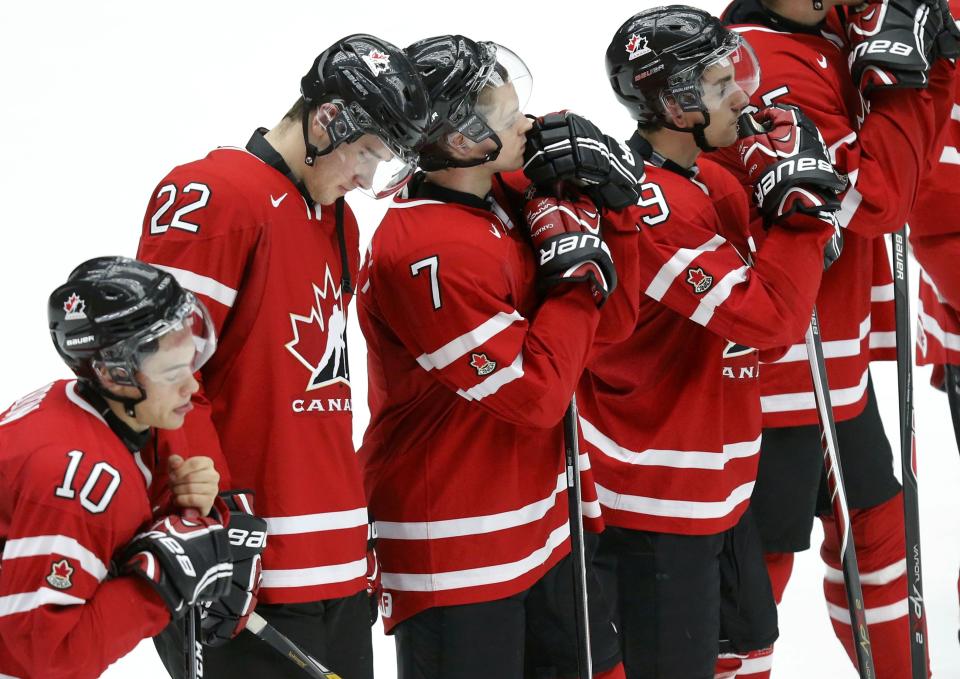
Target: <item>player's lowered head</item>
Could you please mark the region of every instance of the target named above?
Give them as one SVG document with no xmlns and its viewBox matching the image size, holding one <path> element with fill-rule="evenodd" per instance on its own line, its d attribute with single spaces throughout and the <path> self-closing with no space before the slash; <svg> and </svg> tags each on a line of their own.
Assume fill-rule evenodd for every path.
<svg viewBox="0 0 960 679">
<path fill-rule="evenodd" d="M 416 166 L 417 151 L 422 143 L 430 114 L 429 102 L 419 75 L 401 49 L 374 36 L 358 34 L 341 39 L 319 54 L 301 82 L 301 96 L 278 124 L 265 137 L 285 160 L 295 178 L 301 181 L 314 201 L 326 206 L 357 187 L 375 198 L 391 195 L 408 180 Z"/>
<path fill-rule="evenodd" d="M 420 167 L 427 172 L 476 177 L 480 196 L 489 191 L 489 181 L 494 173 L 516 170 L 522 166 L 526 134 L 533 123 L 522 114 L 532 89 L 532 77 L 524 62 L 511 50 L 493 42 L 476 42 L 461 35 L 445 35 L 425 39 L 408 46 L 405 51 L 416 66 L 427 89 L 433 111 L 425 145 L 420 152 Z M 468 167 L 477 169 L 463 173 Z"/>
<path fill-rule="evenodd" d="M 139 261 L 123 257 L 98 257 L 80 264 L 50 296 L 48 306 L 49 329 L 57 351 L 77 377 L 81 394 L 94 403 L 104 403 L 110 413 L 137 433 L 152 427 L 174 429 L 180 427 L 191 408 L 191 398 L 199 386 L 193 374 L 210 358 L 216 346 L 213 323 L 205 307 L 192 293 L 183 289 L 171 274 Z"/>
<path fill-rule="evenodd" d="M 702 10 L 682 5 L 672 5 L 643 11 L 629 18 L 615 34 L 606 52 L 606 71 L 615 95 L 637 122 L 640 132 L 658 153 L 684 167 L 690 167 L 701 150 L 711 150 L 732 145 L 738 138 L 737 119 L 759 84 L 759 64 L 751 48 L 740 35 L 723 27 L 719 19 Z"/>
</svg>

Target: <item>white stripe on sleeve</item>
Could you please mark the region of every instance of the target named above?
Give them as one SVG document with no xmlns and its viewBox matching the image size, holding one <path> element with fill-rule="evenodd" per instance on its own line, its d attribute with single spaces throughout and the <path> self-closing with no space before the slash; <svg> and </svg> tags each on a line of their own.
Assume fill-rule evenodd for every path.
<svg viewBox="0 0 960 679">
<path fill-rule="evenodd" d="M 743 266 L 727 273 L 701 300 L 697 308 L 690 317 L 691 320 L 703 326 L 707 325 L 711 319 L 717 307 L 721 305 L 727 300 L 735 286 L 747 281 L 748 266 Z"/>
<path fill-rule="evenodd" d="M 347 529 L 366 525 L 368 521 L 368 515 L 365 506 L 357 509 L 322 513 L 277 517 L 263 517 L 267 524 L 268 536 L 300 534 Z"/>
<path fill-rule="evenodd" d="M 188 270 L 152 263 L 152 265 L 173 275 L 184 288 L 206 296 L 228 307 L 232 307 L 237 295 L 237 290 L 230 287 L 212 278 L 198 274 Z"/>
<path fill-rule="evenodd" d="M 678 275 L 686 269 L 695 258 L 704 253 L 715 251 L 726 241 L 722 236 L 716 235 L 696 248 L 681 248 L 663 265 L 645 291 L 647 295 L 656 301 L 660 301 Z"/>
<path fill-rule="evenodd" d="M 523 360 L 522 350 L 510 365 L 497 371 L 476 385 L 466 390 L 458 390 L 457 394 L 468 401 L 480 400 L 495 393 L 503 386 L 515 380 L 522 378 L 525 373 L 522 366 Z"/>
<path fill-rule="evenodd" d="M 6 542 L 3 552 L 2 561 L 6 562 L 19 558 L 42 556 L 60 555 L 76 561 L 82 568 L 99 582 L 106 577 L 108 569 L 98 556 L 78 542 L 75 538 L 62 535 L 45 535 L 41 536 L 14 539 Z"/>
<path fill-rule="evenodd" d="M 434 352 L 421 354 L 416 360 L 424 370 L 443 369 L 454 361 L 480 346 L 507 328 L 515 322 L 524 320 L 523 316 L 515 310 L 510 313 L 500 312 L 475 328 L 449 342 Z"/>
<path fill-rule="evenodd" d="M 35 591 L 16 594 L 0 597 L 0 617 L 26 612 L 48 604 L 55 605 L 80 605 L 86 603 L 86 600 L 58 591 L 44 587 Z"/>
</svg>

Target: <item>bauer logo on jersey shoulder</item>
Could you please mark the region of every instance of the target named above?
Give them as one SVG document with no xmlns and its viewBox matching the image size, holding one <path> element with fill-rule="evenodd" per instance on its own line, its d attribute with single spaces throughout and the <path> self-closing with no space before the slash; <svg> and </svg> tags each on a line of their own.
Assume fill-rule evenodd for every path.
<svg viewBox="0 0 960 679">
<path fill-rule="evenodd" d="M 702 294 L 711 288 L 714 278 L 705 272 L 701 267 L 688 269 L 688 275 L 686 280 L 693 288 L 696 294 Z"/>
<path fill-rule="evenodd" d="M 479 376 L 484 376 L 489 374 L 496 369 L 496 362 L 489 360 L 485 354 L 472 353 L 471 356 L 470 364 L 476 371 Z"/>
<path fill-rule="evenodd" d="M 625 47 L 626 51 L 630 55 L 628 60 L 632 60 L 646 54 L 650 54 L 653 50 L 648 47 L 648 40 L 646 37 L 635 34 L 630 37 Z"/>
<path fill-rule="evenodd" d="M 59 590 L 69 589 L 73 584 L 71 578 L 74 570 L 66 559 L 62 559 L 53 563 L 51 567 L 51 572 L 46 578 L 47 583 L 51 586 Z"/>
</svg>

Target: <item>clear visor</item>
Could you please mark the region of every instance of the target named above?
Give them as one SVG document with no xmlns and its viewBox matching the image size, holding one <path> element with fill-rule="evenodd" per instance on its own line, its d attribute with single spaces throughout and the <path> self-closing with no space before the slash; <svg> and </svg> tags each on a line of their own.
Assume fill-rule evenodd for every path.
<svg viewBox="0 0 960 679">
<path fill-rule="evenodd" d="M 532 79 L 529 69 L 520 57 L 504 46 L 490 42 L 480 44 L 492 53 L 491 67 L 486 77 L 478 82 L 479 92 L 471 114 L 457 124 L 455 131 L 474 144 L 482 142 L 494 134 L 499 134 L 511 128 L 522 116 L 532 91 Z"/>
<path fill-rule="evenodd" d="M 137 379 L 137 373 L 153 382 L 179 383 L 196 372 L 207 362 L 214 352 L 217 344 L 213 323 L 208 311 L 191 293 L 187 292 L 184 297 L 184 303 L 149 328 L 102 352 L 112 380 L 134 386 L 142 386 Z"/>
<path fill-rule="evenodd" d="M 684 112 L 696 111 L 715 112 L 736 104 L 745 105 L 758 88 L 760 80 L 760 66 L 755 54 L 747 42 L 738 34 L 732 33 L 730 38 L 712 56 L 696 65 L 671 77 L 664 93 L 663 103 L 666 109 L 679 105 Z M 691 79 L 698 74 L 699 77 L 691 87 Z"/>
<path fill-rule="evenodd" d="M 337 147 L 333 153 L 336 158 L 347 167 L 347 171 L 352 175 L 347 189 L 358 188 L 364 193 L 376 199 L 384 198 L 398 191 L 411 177 L 416 167 L 416 157 L 406 158 L 402 157 L 389 148 L 378 136 L 367 133 L 354 142 Z"/>
</svg>

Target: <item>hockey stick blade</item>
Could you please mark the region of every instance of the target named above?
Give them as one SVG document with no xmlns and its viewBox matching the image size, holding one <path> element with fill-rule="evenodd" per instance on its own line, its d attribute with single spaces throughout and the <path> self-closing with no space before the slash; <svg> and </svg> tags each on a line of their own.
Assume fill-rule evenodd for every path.
<svg viewBox="0 0 960 679">
<path fill-rule="evenodd" d="M 866 617 L 861 584 L 841 464 L 839 459 L 837 438 L 819 328 L 818 313 L 814 307 L 805 340 L 821 431 L 821 437 L 827 481 L 840 550 L 841 563 L 851 622 L 851 629 L 860 679 L 875 679 L 876 675 Z"/>
<path fill-rule="evenodd" d="M 578 669 L 580 679 L 591 679 L 593 674 L 589 625 L 585 548 L 583 534 L 581 484 L 580 480 L 578 432 L 578 418 L 576 400 L 574 395 L 564 416 L 564 447 L 567 476 L 567 487 L 571 545 L 574 603 L 576 621 Z"/>
<path fill-rule="evenodd" d="M 246 629 L 264 641 L 279 653 L 302 669 L 306 674 L 317 679 L 341 679 L 336 673 L 325 667 L 313 657 L 303 651 L 292 641 L 273 627 L 261 616 L 254 611 L 249 617 Z"/>
</svg>

